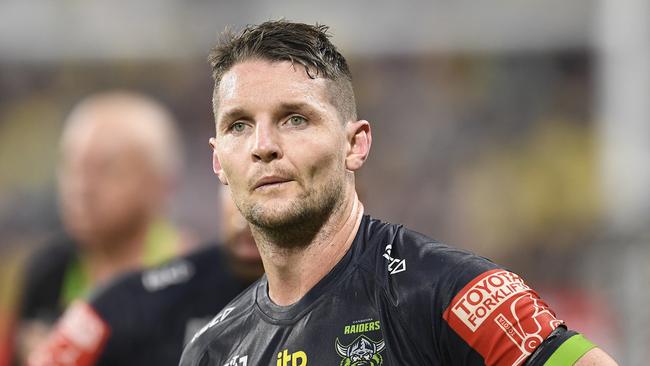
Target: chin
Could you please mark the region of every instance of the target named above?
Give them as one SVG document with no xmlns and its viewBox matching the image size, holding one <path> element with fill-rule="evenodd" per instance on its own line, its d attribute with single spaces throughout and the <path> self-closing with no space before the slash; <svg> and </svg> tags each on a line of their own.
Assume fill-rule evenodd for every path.
<svg viewBox="0 0 650 366">
<path fill-rule="evenodd" d="M 282 230 L 293 229 L 297 226 L 308 228 L 323 222 L 331 213 L 337 203 L 341 201 L 342 185 L 335 181 L 305 192 L 284 192 L 264 199 L 249 197 L 238 206 L 244 217 L 252 224 L 258 227 L 271 230 Z"/>
<path fill-rule="evenodd" d="M 293 200 L 281 199 L 274 199 L 261 203 L 253 204 L 244 214 L 248 221 L 257 226 L 270 229 L 276 228 L 280 228 L 292 225 L 299 224 L 304 218 L 304 205 Z"/>
<path fill-rule="evenodd" d="M 297 216 L 280 209 L 276 208 L 269 209 L 257 208 L 252 211 L 249 217 L 249 221 L 258 226 L 269 228 L 279 228 L 298 223 Z"/>
</svg>

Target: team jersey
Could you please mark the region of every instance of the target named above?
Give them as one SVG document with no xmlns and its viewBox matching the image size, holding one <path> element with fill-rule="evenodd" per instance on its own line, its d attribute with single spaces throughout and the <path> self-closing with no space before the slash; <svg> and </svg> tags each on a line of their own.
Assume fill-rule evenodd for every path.
<svg viewBox="0 0 650 366">
<path fill-rule="evenodd" d="M 448 365 L 542 365 L 568 340 L 575 336 L 540 298 L 519 276 L 481 257 L 442 244 L 403 227 L 364 216 L 350 249 L 334 268 L 296 303 L 289 306 L 277 306 L 268 296 L 268 282 L 265 276 L 229 304 L 196 335 L 184 351 L 180 366 L 244 366 L 248 365 L 303 366 L 338 365 L 342 366 L 381 365 L 401 366 Z"/>
<path fill-rule="evenodd" d="M 35 252 L 29 259 L 25 266 L 24 270 L 19 313 L 20 321 L 36 320 L 46 324 L 53 324 L 65 308 L 61 295 L 65 286 L 67 269 L 77 260 L 78 254 L 77 246 L 71 238 L 61 235 L 54 240 Z"/>
<path fill-rule="evenodd" d="M 72 365 L 76 366 L 103 365 L 145 365 L 170 366 L 178 364 L 184 346 L 195 332 L 203 326 L 225 305 L 249 285 L 233 276 L 226 257 L 221 248 L 214 244 L 196 252 L 150 269 L 125 275 L 93 296 L 89 302 L 77 301 L 67 310 L 46 342 L 30 357 L 29 365 Z"/>
<path fill-rule="evenodd" d="M 24 281 L 21 292 L 20 311 L 20 321 L 37 321 L 46 325 L 53 324 L 73 300 L 88 297 L 94 287 L 81 262 L 80 244 L 65 234 L 61 234 L 46 245 L 35 252 L 27 262 L 24 271 Z M 179 234 L 169 223 L 163 220 L 155 220 L 148 229 L 144 247 L 143 266 L 150 267 L 162 263 L 174 257 L 177 251 L 176 247 L 180 241 Z"/>
</svg>

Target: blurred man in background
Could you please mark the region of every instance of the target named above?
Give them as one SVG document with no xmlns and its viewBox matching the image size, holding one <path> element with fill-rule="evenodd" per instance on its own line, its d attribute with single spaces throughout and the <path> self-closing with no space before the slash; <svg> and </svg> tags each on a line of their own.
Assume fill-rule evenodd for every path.
<svg viewBox="0 0 650 366">
<path fill-rule="evenodd" d="M 61 216 L 67 235 L 42 248 L 33 255 L 26 266 L 21 301 L 16 343 L 18 355 L 22 358 L 42 340 L 50 326 L 73 300 L 86 297 L 92 289 L 107 282 L 122 272 L 160 263 L 173 257 L 183 251 L 186 242 L 165 217 L 165 208 L 177 182 L 181 159 L 180 145 L 172 116 L 166 108 L 150 97 L 129 91 L 109 91 L 90 96 L 81 101 L 68 116 L 61 140 L 61 162 L 59 168 L 59 193 Z"/>
<path fill-rule="evenodd" d="M 259 277 L 263 272 L 262 262 L 248 225 L 233 203 L 228 189 L 224 187 L 221 191 L 220 205 L 223 219 L 221 245 L 212 244 L 189 255 L 156 267 L 128 275 L 118 280 L 92 298 L 89 302 L 75 302 L 66 312 L 46 342 L 30 356 L 28 364 L 32 366 L 51 366 L 63 364 L 78 366 L 103 365 L 143 365 L 174 366 L 178 364 L 183 347 L 199 329 L 231 300 Z"/>
</svg>

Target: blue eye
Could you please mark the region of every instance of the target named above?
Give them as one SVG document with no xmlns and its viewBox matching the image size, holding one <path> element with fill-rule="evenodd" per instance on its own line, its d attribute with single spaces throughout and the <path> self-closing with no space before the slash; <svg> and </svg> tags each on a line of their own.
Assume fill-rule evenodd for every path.
<svg viewBox="0 0 650 366">
<path fill-rule="evenodd" d="M 242 122 L 236 122 L 231 125 L 231 130 L 233 130 L 235 132 L 243 132 L 246 127 L 246 125 Z"/>
<path fill-rule="evenodd" d="M 306 119 L 304 117 L 296 115 L 297 116 L 294 116 L 290 117 L 288 122 L 293 126 L 299 126 L 305 123 L 306 123 Z"/>
</svg>

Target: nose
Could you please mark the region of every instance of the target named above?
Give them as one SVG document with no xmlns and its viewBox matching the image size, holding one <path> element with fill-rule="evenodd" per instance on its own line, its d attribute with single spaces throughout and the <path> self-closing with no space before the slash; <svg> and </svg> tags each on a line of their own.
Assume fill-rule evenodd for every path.
<svg viewBox="0 0 650 366">
<path fill-rule="evenodd" d="M 252 156 L 255 161 L 268 162 L 282 158 L 282 150 L 279 141 L 279 136 L 271 123 L 259 123 L 256 125 L 254 145 L 252 151 Z"/>
</svg>

